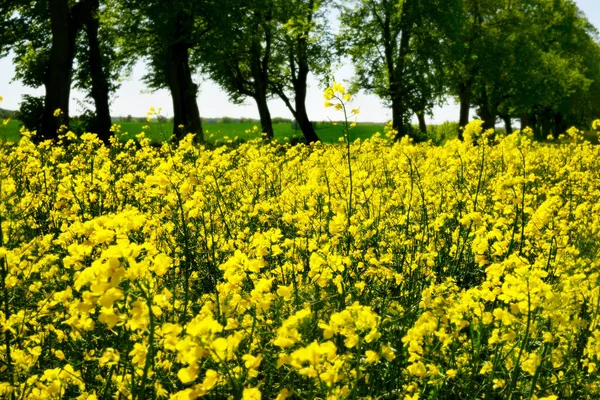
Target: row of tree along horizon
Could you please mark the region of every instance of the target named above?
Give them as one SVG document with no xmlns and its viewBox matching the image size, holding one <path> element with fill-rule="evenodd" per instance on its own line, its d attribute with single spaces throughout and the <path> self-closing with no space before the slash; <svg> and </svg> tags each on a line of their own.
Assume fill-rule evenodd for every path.
<svg viewBox="0 0 600 400">
<path fill-rule="evenodd" d="M 197 103 L 198 85 L 192 80 L 195 73 L 204 73 L 226 91 L 234 103 L 250 98 L 256 102 L 263 134 L 273 137 L 272 119 L 266 101 L 278 96 L 288 107 L 308 142 L 319 140 L 306 111 L 307 80 L 310 73 L 330 83 L 332 67 L 348 56 L 357 71 L 351 89 L 377 94 L 392 110 L 393 125 L 400 137 L 411 133 L 410 120 L 416 114 L 421 132 L 427 131 L 425 116 L 451 95 L 460 102 L 459 127 L 467 125 L 472 108 L 488 129 L 501 120 L 510 133 L 514 119 L 520 119 L 521 127 L 531 126 L 538 137 L 561 133 L 568 125 L 584 126 L 600 114 L 600 51 L 597 32 L 572 0 L 176 0 L 167 2 L 155 0 L 52 0 L 32 2 L 4 0 L 0 6 L 0 56 L 15 53 L 16 78 L 28 86 L 45 88 L 45 97 L 38 100 L 40 107 L 22 104 L 21 108 L 30 113 L 41 139 L 55 138 L 60 124 L 68 124 L 70 91 L 74 87 L 84 90 L 93 104 L 89 129 L 107 143 L 111 134 L 110 95 L 139 58 L 148 64 L 144 82 L 152 89 L 168 88 L 172 96 L 175 135 L 192 131 L 203 141 L 202 121 Z M 332 15 L 339 15 L 339 32 L 332 33 Z M 53 116 L 56 109 L 63 110 L 62 120 Z"/>
</svg>

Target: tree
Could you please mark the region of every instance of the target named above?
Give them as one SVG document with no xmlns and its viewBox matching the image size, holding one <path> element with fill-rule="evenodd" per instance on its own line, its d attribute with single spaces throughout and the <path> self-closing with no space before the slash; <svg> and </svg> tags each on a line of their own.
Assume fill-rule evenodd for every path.
<svg viewBox="0 0 600 400">
<path fill-rule="evenodd" d="M 190 132 L 196 134 L 195 138 L 199 141 L 203 141 L 203 132 L 199 109 L 197 104 L 198 86 L 193 80 L 192 76 L 197 68 L 191 60 L 196 49 L 206 41 L 208 14 L 216 12 L 217 3 L 213 1 L 178 0 L 167 3 L 160 1 L 131 0 L 123 0 L 119 2 L 121 18 L 117 22 L 122 36 L 128 39 L 123 45 L 126 53 L 133 60 L 134 56 L 143 57 L 148 64 L 148 72 L 143 79 L 153 89 L 169 88 L 173 102 L 174 122 L 173 134 L 180 139 L 182 134 Z"/>
<path fill-rule="evenodd" d="M 333 46 L 332 39 L 327 27 L 327 20 L 325 14 L 327 3 L 322 0 L 291 0 L 282 2 L 281 20 L 277 27 L 274 43 L 274 52 L 277 54 L 270 63 L 271 71 L 269 77 L 272 89 L 284 102 L 296 120 L 302 131 L 305 138 L 309 143 L 318 141 L 319 139 L 307 114 L 306 106 L 307 80 L 310 72 L 323 76 L 329 72 L 331 54 L 330 50 Z"/>
<path fill-rule="evenodd" d="M 111 132 L 111 118 L 109 104 L 110 93 L 114 92 L 118 87 L 117 81 L 121 72 L 127 64 L 116 50 L 119 38 L 108 12 L 108 7 L 101 13 L 99 0 L 89 0 L 90 5 L 89 10 L 83 17 L 85 37 L 86 41 L 80 40 L 83 44 L 76 53 L 79 67 L 75 71 L 75 87 L 84 90 L 89 87 L 89 95 L 93 100 L 95 107 L 95 112 L 91 125 L 88 130 L 97 134 L 107 145 Z"/>
<path fill-rule="evenodd" d="M 537 137 L 544 137 L 550 133 L 553 120 L 555 132 L 565 128 L 565 117 L 576 93 L 581 100 L 585 97 L 593 80 L 591 70 L 596 70 L 588 60 L 588 55 L 598 45 L 593 40 L 593 29 L 582 16 L 573 2 L 565 0 L 464 0 L 459 11 L 459 22 L 456 39 L 449 42 L 444 57 L 448 72 L 450 92 L 459 98 L 461 107 L 459 130 L 469 122 L 469 109 L 475 105 L 478 117 L 484 121 L 484 128 L 494 128 L 498 117 L 504 121 L 507 132 L 511 132 L 513 118 L 521 118 L 522 126 L 533 125 Z"/>
<path fill-rule="evenodd" d="M 533 7 L 525 10 L 524 14 L 530 24 L 528 31 L 532 37 L 537 39 L 531 51 L 537 61 L 533 67 L 524 71 L 522 80 L 525 84 L 517 86 L 522 91 L 514 90 L 514 95 L 509 97 L 509 106 L 521 114 L 523 125 L 531 125 L 539 139 L 552 133 L 556 136 L 571 125 L 587 128 L 599 106 L 597 90 L 598 90 L 599 67 L 593 56 L 598 54 L 597 32 L 572 1 L 554 1 L 538 0 Z"/>
<path fill-rule="evenodd" d="M 435 38 L 441 36 L 441 32 L 451 26 L 455 5 L 455 1 L 419 0 L 405 0 L 401 1 L 383 0 L 357 0 L 341 4 L 341 31 L 339 37 L 339 43 L 342 50 L 350 56 L 356 69 L 356 86 L 376 94 L 392 107 L 393 126 L 398 132 L 398 137 L 408 134 L 411 106 L 422 114 L 430 108 L 439 92 L 436 87 L 431 86 L 433 74 L 428 75 L 441 42 Z"/>
<path fill-rule="evenodd" d="M 259 113 L 262 133 L 268 138 L 273 138 L 272 120 L 268 105 L 268 99 L 273 95 L 270 85 L 271 62 L 274 56 L 273 45 L 277 22 L 281 11 L 278 1 L 273 0 L 233 0 L 221 3 L 219 12 L 212 13 L 209 24 L 210 32 L 208 39 L 198 49 L 198 63 L 202 63 L 203 71 L 226 91 L 233 102 L 239 103 L 249 96 L 256 102 Z"/>
<path fill-rule="evenodd" d="M 5 53 L 10 49 L 16 53 L 17 78 L 22 80 L 24 84 L 35 87 L 44 85 L 46 92 L 44 100 L 44 110 L 40 120 L 39 133 L 40 139 L 51 139 L 56 137 L 60 122 L 54 115 L 58 108 L 62 113 L 61 123 L 68 124 L 70 92 L 74 73 L 73 66 L 76 54 L 78 37 L 85 28 L 88 40 L 89 56 L 85 64 L 81 64 L 80 68 L 92 70 L 91 97 L 95 100 L 97 113 L 96 121 L 94 125 L 101 139 L 107 142 L 110 135 L 110 116 L 108 106 L 109 92 L 107 78 L 104 68 L 104 55 L 100 47 L 99 24 L 100 5 L 98 0 L 84 0 L 74 3 L 64 0 L 50 0 L 46 2 L 34 2 L 26 3 L 15 1 L 7 2 L 2 10 L 4 18 L 0 23 L 5 28 L 0 40 L 0 46 Z M 7 27 L 13 34 L 7 34 Z"/>
</svg>

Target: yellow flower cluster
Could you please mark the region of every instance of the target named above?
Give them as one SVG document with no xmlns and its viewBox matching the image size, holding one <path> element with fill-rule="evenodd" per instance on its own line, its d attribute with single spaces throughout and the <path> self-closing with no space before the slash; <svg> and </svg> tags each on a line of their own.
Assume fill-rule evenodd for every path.
<svg viewBox="0 0 600 400">
<path fill-rule="evenodd" d="M 443 147 L 375 139 L 350 143 L 348 150 L 336 145 L 291 146 L 259 141 L 210 149 L 194 144 L 191 135 L 177 144 L 150 145 L 146 138 L 105 147 L 93 134 L 69 135 L 60 147 L 46 141 L 34 145 L 26 134 L 17 144 L 0 143 L 0 398 L 47 399 L 155 398 L 194 399 L 199 397 L 256 399 L 329 398 L 599 398 L 600 388 L 600 148 L 578 140 L 538 145 L 520 131 L 502 138 L 483 131 L 477 121 L 465 128 L 465 142 L 450 141 Z M 350 99 L 339 83 L 326 92 L 326 100 L 343 104 Z"/>
</svg>

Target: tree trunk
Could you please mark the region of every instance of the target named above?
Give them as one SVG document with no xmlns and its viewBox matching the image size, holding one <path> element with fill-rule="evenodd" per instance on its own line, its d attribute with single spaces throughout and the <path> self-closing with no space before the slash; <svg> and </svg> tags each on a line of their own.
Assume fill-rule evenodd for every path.
<svg viewBox="0 0 600 400">
<path fill-rule="evenodd" d="M 112 135 L 111 129 L 111 119 L 109 105 L 109 87 L 108 78 L 103 67 L 102 56 L 98 34 L 99 34 L 99 23 L 97 15 L 99 8 L 99 0 L 91 0 L 92 5 L 89 14 L 86 19 L 86 26 L 89 48 L 89 54 L 88 63 L 90 68 L 92 89 L 91 87 L 91 95 L 95 102 L 96 114 L 91 130 L 94 134 L 95 132 L 106 145 L 110 144 L 109 139 Z"/>
<path fill-rule="evenodd" d="M 270 29 L 265 28 L 264 47 L 264 57 L 263 54 L 263 41 L 253 41 L 250 47 L 251 66 L 251 73 L 253 80 L 253 97 L 257 104 L 260 118 L 262 134 L 268 139 L 273 139 L 274 135 L 271 117 L 268 106 L 267 101 L 269 85 L 269 67 L 271 51 L 271 44 L 272 38 Z M 271 21 L 270 14 L 264 17 L 265 21 Z"/>
<path fill-rule="evenodd" d="M 523 112 L 521 113 L 520 114 L 520 130 L 522 131 L 529 126 L 530 122 L 529 121 L 529 115 L 527 112 Z"/>
<path fill-rule="evenodd" d="M 267 98 L 266 93 L 261 94 L 263 95 L 258 94 L 255 98 L 257 105 L 259 113 L 261 125 L 261 130 L 263 134 L 268 139 L 273 139 L 274 134 L 271 117 L 267 102 Z"/>
<path fill-rule="evenodd" d="M 308 143 L 311 143 L 319 141 L 319 138 L 316 133 L 311 122 L 308 117 L 304 103 L 298 104 L 298 99 L 296 99 L 296 115 L 295 117 L 297 122 L 300 127 L 305 138 Z"/>
<path fill-rule="evenodd" d="M 299 37 L 296 43 L 298 47 L 298 73 L 296 78 L 293 82 L 295 93 L 295 107 L 296 111 L 295 116 L 296 120 L 299 125 L 306 140 L 309 143 L 317 142 L 319 139 L 308 117 L 306 107 L 307 81 L 310 68 L 308 61 L 308 41 L 310 33 L 310 28 L 305 31 L 305 34 Z M 309 0 L 307 5 L 309 28 L 314 14 L 314 0 Z M 293 70 L 294 67 L 293 54 L 290 54 L 290 63 Z"/>
<path fill-rule="evenodd" d="M 540 129 L 540 122 L 539 124 L 540 119 L 537 113 L 534 111 L 529 115 L 530 128 L 532 128 L 534 134 L 534 138 L 540 140 L 543 136 Z"/>
<path fill-rule="evenodd" d="M 406 113 L 405 105 L 401 96 L 397 96 L 392 99 L 392 126 L 397 132 L 395 136 L 395 140 L 399 140 L 407 134 L 406 124 L 404 122 L 404 117 Z"/>
<path fill-rule="evenodd" d="M 418 119 L 420 133 L 427 134 L 427 126 L 425 118 L 424 111 L 415 112 Z"/>
<path fill-rule="evenodd" d="M 490 103 L 485 86 L 484 85 L 483 89 L 480 107 L 479 112 L 480 116 L 483 121 L 482 128 L 484 130 L 495 129 L 496 117 L 496 112 L 495 108 Z"/>
<path fill-rule="evenodd" d="M 551 134 L 551 119 L 552 117 L 551 110 L 546 109 L 542 111 L 541 120 L 541 137 L 538 139 L 543 139 L 547 138 L 547 136 Z"/>
<path fill-rule="evenodd" d="M 319 139 L 308 117 L 305 103 L 307 91 L 307 81 L 309 70 L 309 66 L 307 58 L 306 49 L 307 44 L 305 38 L 300 38 L 298 41 L 299 51 L 298 74 L 293 83 L 295 92 L 295 118 L 300 127 L 305 138 L 308 143 L 317 142 Z M 293 59 L 290 60 L 293 64 Z"/>
<path fill-rule="evenodd" d="M 284 102 L 296 120 L 307 142 L 310 143 L 320 141 L 308 117 L 305 105 L 306 87 L 305 84 L 303 93 L 301 89 L 296 91 L 295 96 L 295 108 L 292 104 L 289 98 L 281 87 L 274 89 L 278 95 Z"/>
<path fill-rule="evenodd" d="M 188 45 L 180 39 L 184 34 L 182 31 L 182 18 L 186 17 L 178 16 L 175 24 L 175 38 L 179 39 L 167 47 L 165 63 L 166 63 L 167 79 L 173 102 L 174 117 L 173 134 L 177 140 L 181 140 L 185 134 L 192 133 L 196 134 L 195 140 L 200 142 L 204 140 L 201 120 L 196 98 L 197 98 L 198 87 L 193 81 L 189 61 Z"/>
<path fill-rule="evenodd" d="M 46 93 L 40 131 L 40 140 L 57 138 L 60 124 L 68 124 L 69 116 L 69 104 L 71 84 L 72 66 L 75 50 L 75 41 L 76 33 L 71 20 L 68 0 L 49 0 L 49 8 L 52 36 L 50 56 L 44 79 L 44 84 Z M 58 108 L 63 114 L 58 118 L 53 115 Z"/>
<path fill-rule="evenodd" d="M 460 111 L 459 120 L 459 125 L 458 138 L 463 141 L 463 131 L 466 126 L 469 122 L 469 116 L 471 104 L 471 89 L 470 84 L 466 83 L 460 83 L 459 88 Z"/>
<path fill-rule="evenodd" d="M 483 121 L 482 128 L 484 130 L 495 129 L 495 125 L 496 117 L 487 104 L 485 104 L 480 107 L 479 112 L 480 116 Z"/>
<path fill-rule="evenodd" d="M 562 113 L 558 112 L 554 114 L 554 128 L 553 133 L 555 138 L 556 138 L 561 134 L 566 132 L 567 128 Z"/>
<path fill-rule="evenodd" d="M 502 115 L 502 118 L 505 124 L 506 135 L 507 134 L 511 134 L 513 131 L 512 125 L 512 121 L 510 115 L 504 114 L 506 115 Z"/>
</svg>

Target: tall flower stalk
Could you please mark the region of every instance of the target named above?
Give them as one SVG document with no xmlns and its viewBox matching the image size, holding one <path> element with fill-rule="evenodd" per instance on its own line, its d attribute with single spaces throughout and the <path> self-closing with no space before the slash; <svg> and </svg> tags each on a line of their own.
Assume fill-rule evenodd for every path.
<svg viewBox="0 0 600 400">
<path fill-rule="evenodd" d="M 326 88 L 324 92 L 325 103 L 324 103 L 325 107 L 333 107 L 337 110 L 343 112 L 344 116 L 344 137 L 346 145 L 347 155 L 347 163 L 349 175 L 349 194 L 347 204 L 347 226 L 351 227 L 351 218 L 353 214 L 353 202 L 352 204 L 353 192 L 352 165 L 351 160 L 351 152 L 350 129 L 356 126 L 356 121 L 349 122 L 350 117 L 358 115 L 359 111 L 358 109 L 352 109 L 349 114 L 347 107 L 352 98 L 352 94 L 346 92 L 346 91 L 342 84 L 338 82 L 334 82 L 332 86 Z M 350 239 L 350 235 L 348 234 L 347 244 L 349 253 L 351 240 Z"/>
</svg>

